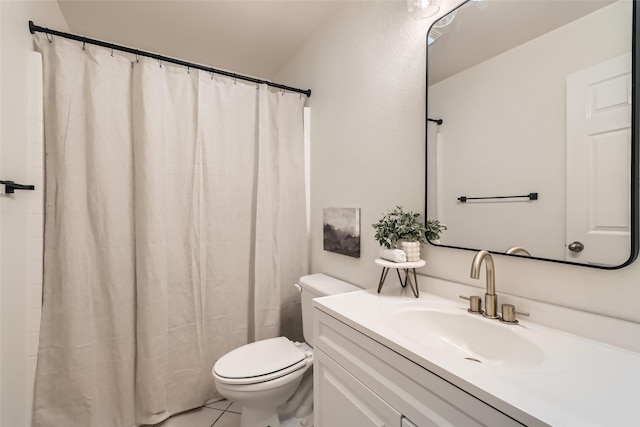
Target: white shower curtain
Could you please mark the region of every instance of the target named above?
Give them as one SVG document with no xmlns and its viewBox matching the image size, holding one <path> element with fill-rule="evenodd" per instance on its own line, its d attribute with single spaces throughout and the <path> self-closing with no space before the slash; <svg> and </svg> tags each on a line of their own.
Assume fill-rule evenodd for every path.
<svg viewBox="0 0 640 427">
<path fill-rule="evenodd" d="M 300 96 L 195 70 L 169 66 L 150 59 L 131 60 L 105 49 L 57 38 L 50 44 L 44 36 L 36 38 L 44 57 L 45 89 L 46 200 L 43 313 L 36 379 L 34 426 L 122 427 L 157 423 L 172 414 L 199 406 L 216 394 L 210 371 L 217 357 L 244 343 L 281 334 L 300 340 L 299 298 L 291 285 L 307 271 L 302 109 L 304 101 Z"/>
</svg>

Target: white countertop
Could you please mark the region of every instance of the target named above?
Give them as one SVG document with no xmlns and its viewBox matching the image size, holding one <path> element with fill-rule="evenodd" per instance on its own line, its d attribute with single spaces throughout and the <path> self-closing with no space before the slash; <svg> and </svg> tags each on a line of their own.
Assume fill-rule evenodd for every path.
<svg viewBox="0 0 640 427">
<path fill-rule="evenodd" d="M 640 354 L 521 320 L 518 325 L 506 325 L 494 320 L 476 317 L 478 322 L 492 322 L 536 344 L 537 348 L 520 363 L 506 365 L 488 360 L 481 363 L 464 360 L 465 351 L 462 347 L 453 358 L 451 350 L 444 351 L 414 331 L 401 331 L 391 314 L 399 309 L 426 308 L 451 311 L 467 315 L 465 302 L 454 301 L 422 292 L 419 299 L 407 295 L 395 296 L 377 294 L 374 289 L 314 299 L 316 307 L 420 365 L 496 408 L 526 424 L 546 424 L 556 426 L 594 426 L 623 427 L 640 425 Z"/>
</svg>

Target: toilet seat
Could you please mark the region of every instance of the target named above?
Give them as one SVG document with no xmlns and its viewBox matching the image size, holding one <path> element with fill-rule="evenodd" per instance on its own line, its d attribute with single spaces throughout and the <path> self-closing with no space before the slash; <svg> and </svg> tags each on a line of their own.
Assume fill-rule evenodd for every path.
<svg viewBox="0 0 640 427">
<path fill-rule="evenodd" d="M 282 377 L 298 370 L 312 363 L 313 355 L 311 348 L 303 343 L 295 343 L 284 337 L 278 337 L 259 341 L 242 346 L 226 354 L 217 361 L 212 370 L 215 377 L 223 383 L 239 385 L 248 384 L 254 384 L 268 381 Z"/>
</svg>

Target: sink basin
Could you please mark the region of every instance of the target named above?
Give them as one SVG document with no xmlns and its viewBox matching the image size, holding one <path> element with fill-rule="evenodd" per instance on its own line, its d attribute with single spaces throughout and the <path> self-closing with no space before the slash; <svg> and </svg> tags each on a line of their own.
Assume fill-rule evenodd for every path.
<svg viewBox="0 0 640 427">
<path fill-rule="evenodd" d="M 445 351 L 451 351 L 457 356 L 475 362 L 498 364 L 507 367 L 522 367 L 535 366 L 543 361 L 543 353 L 536 344 L 523 336 L 523 330 L 521 326 L 503 324 L 496 320 L 488 319 L 462 311 L 450 311 L 412 307 L 403 307 L 392 311 L 390 315 L 391 324 L 400 333 L 427 346 Z"/>
</svg>

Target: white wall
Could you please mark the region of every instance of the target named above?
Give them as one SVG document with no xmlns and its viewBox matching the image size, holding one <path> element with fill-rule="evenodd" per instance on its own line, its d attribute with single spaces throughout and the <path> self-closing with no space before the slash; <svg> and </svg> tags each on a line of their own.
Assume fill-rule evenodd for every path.
<svg viewBox="0 0 640 427">
<path fill-rule="evenodd" d="M 326 272 L 361 285 L 372 282 L 379 273 L 373 263 L 379 247 L 373 240 L 374 231 L 371 225 L 386 211 L 397 205 L 420 212 L 424 205 L 424 167 L 425 145 L 424 141 L 425 65 L 425 35 L 430 22 L 414 20 L 406 11 L 406 2 L 363 1 L 350 3 L 312 39 L 274 79 L 295 86 L 311 88 L 313 92 L 308 101 L 313 117 L 311 130 L 311 237 L 313 270 Z M 361 207 L 361 258 L 357 259 L 322 251 L 322 209 L 326 207 Z"/>
<path fill-rule="evenodd" d="M 353 2 L 310 40 L 273 79 L 300 87 L 309 87 L 314 91 L 308 102 L 313 112 L 313 125 L 311 129 L 312 182 L 311 187 L 312 271 L 326 273 L 368 288 L 376 286 L 380 272 L 373 264 L 378 249 L 370 225 L 386 210 L 397 204 L 422 212 L 424 202 L 425 35 L 430 22 L 413 20 L 406 12 L 406 1 L 388 2 Z M 545 262 L 495 256 L 497 292 L 640 322 L 637 302 L 640 298 L 640 261 L 619 271 L 606 271 Z M 322 251 L 322 208 L 328 206 L 358 206 L 362 208 L 362 254 L 360 260 Z M 424 258 L 428 261 L 422 272 L 433 276 L 483 287 L 485 282 L 468 278 L 473 252 L 426 246 Z"/>
<path fill-rule="evenodd" d="M 42 192 L 42 175 L 43 170 L 41 128 L 41 96 L 30 80 L 37 79 L 32 63 L 38 59 L 33 52 L 32 37 L 28 30 L 28 21 L 32 20 L 39 25 L 67 31 L 67 25 L 55 1 L 13 1 L 1 0 L 0 5 L 1 12 L 0 39 L 1 77 L 0 143 L 0 168 L 3 179 L 11 179 L 19 183 L 36 184 L 37 192 L 17 192 L 14 197 L 0 196 L 2 233 L 0 275 L 0 336 L 2 344 L 0 356 L 0 425 L 10 427 L 30 426 L 33 391 L 33 379 L 39 327 L 42 274 L 42 221 L 43 217 Z"/>
<path fill-rule="evenodd" d="M 2 98 L 2 46 L 2 31 L 0 31 L 0 101 Z M 2 341 L 2 335 L 0 331 L 0 382 L 2 379 L 2 354 L 3 350 Z M 0 273 L 0 321 L 2 321 L 2 302 L 3 304 L 1 288 L 2 290 L 2 276 Z M 2 135 L 0 131 L 0 178 L 3 172 L 2 165 Z M 2 215 L 2 208 L 0 205 L 0 242 L 2 242 L 2 230 L 3 226 Z M 3 411 L 2 410 L 2 387 L 0 387 L 0 423 L 1 423 Z M 2 252 L 2 246 L 0 243 L 0 266 L 1 268 Z M 0 130 L 2 127 L 1 112 L 1 100 L 0 102 Z M 0 24 L 2 21 L 2 8 L 0 5 Z"/>
</svg>

